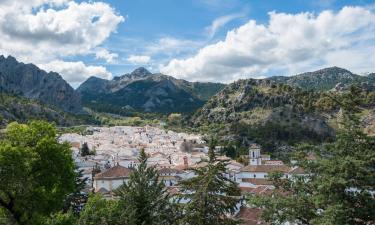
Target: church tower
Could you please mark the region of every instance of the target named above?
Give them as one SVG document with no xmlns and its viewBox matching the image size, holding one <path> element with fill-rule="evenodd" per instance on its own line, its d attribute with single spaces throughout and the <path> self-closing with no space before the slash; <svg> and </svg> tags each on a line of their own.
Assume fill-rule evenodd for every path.
<svg viewBox="0 0 375 225">
<path fill-rule="evenodd" d="M 261 165 L 261 161 L 260 146 L 255 144 L 252 144 L 249 149 L 249 164 L 252 165 Z"/>
</svg>

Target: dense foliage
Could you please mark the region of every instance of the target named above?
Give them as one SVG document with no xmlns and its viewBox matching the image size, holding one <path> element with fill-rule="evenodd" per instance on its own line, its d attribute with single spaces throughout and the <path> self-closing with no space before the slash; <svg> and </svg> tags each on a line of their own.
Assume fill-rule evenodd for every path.
<svg viewBox="0 0 375 225">
<path fill-rule="evenodd" d="M 355 115 L 356 111 L 356 105 L 362 101 L 358 95 L 351 94 L 349 98 L 341 102 L 344 111 L 336 141 L 317 147 L 306 145 L 300 146 L 300 151 L 295 154 L 297 165 L 304 169 L 306 176 L 294 176 L 291 180 L 283 179 L 281 174 L 275 174 L 270 178 L 277 186 L 272 196 L 254 197 L 249 200 L 255 205 L 264 209 L 263 218 L 271 224 L 281 224 L 288 222 L 299 224 L 330 224 L 334 225 L 353 224 L 364 225 L 373 223 L 375 219 L 375 202 L 373 198 L 373 192 L 375 188 L 375 137 L 364 134 Z M 313 154 L 316 160 L 308 160 L 307 154 Z"/>
<path fill-rule="evenodd" d="M 159 180 L 158 174 L 155 168 L 147 166 L 147 157 L 143 149 L 141 150 L 139 158 L 140 164 L 131 175 L 129 181 L 123 184 L 116 192 L 119 197 L 119 205 L 121 209 L 121 213 L 120 218 L 121 224 L 144 225 L 172 224 L 174 220 L 171 207 L 170 198 L 165 187 L 164 183 Z"/>
<path fill-rule="evenodd" d="M 14 224 L 40 224 L 44 217 L 55 211 L 60 210 L 68 194 L 74 190 L 74 183 L 75 179 L 74 166 L 69 144 L 59 144 L 56 138 L 56 131 L 54 127 L 48 123 L 35 121 L 25 124 L 12 123 L 7 126 L 5 137 L 0 143 L 0 209 L 5 215 L 9 223 Z"/>
<path fill-rule="evenodd" d="M 180 182 L 182 192 L 180 196 L 180 200 L 188 200 L 183 206 L 183 216 L 178 224 L 201 225 L 222 225 L 239 224 L 241 222 L 229 216 L 233 215 L 240 203 L 240 191 L 236 183 L 224 176 L 225 168 L 228 162 L 216 160 L 214 149 L 211 146 L 209 153 L 209 160 L 206 166 L 194 169 L 196 176 L 194 177 Z"/>
</svg>

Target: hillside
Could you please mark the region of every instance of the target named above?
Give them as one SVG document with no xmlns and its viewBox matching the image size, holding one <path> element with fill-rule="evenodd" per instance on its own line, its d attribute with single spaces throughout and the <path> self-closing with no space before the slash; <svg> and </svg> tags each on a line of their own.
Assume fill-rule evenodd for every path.
<svg viewBox="0 0 375 225">
<path fill-rule="evenodd" d="M 375 74 L 370 74 L 366 76 L 362 76 L 354 74 L 348 70 L 337 67 L 329 67 L 331 68 L 326 68 L 312 72 L 308 72 L 289 77 L 283 76 L 278 76 L 267 78 L 270 80 L 280 83 L 289 84 L 287 85 L 299 87 L 304 89 L 308 89 L 324 91 L 330 90 L 334 88 L 338 85 L 345 87 L 349 86 L 352 84 L 360 84 L 365 83 L 375 85 Z"/>
<path fill-rule="evenodd" d="M 83 113 L 80 97 L 78 93 L 57 73 L 51 72 L 48 73 L 40 69 L 36 66 L 32 64 L 26 64 L 19 62 L 11 56 L 6 57 L 0 55 L 0 92 L 21 96 L 30 99 L 34 99 L 46 104 L 55 106 L 67 112 L 76 113 Z"/>
<path fill-rule="evenodd" d="M 36 100 L 27 99 L 27 98 L 0 93 L 0 127 L 6 127 L 4 126 L 10 122 L 15 121 L 26 123 L 25 122 L 36 119 L 37 120 L 45 120 L 56 124 L 60 126 L 69 126 L 79 124 L 84 121 L 75 116 L 53 107 L 40 103 Z"/>
<path fill-rule="evenodd" d="M 117 77 L 112 80 L 108 80 L 92 77 L 85 81 L 77 90 L 82 96 L 83 102 L 86 106 L 100 111 L 111 112 L 124 112 L 135 111 L 161 113 L 182 112 L 192 112 L 203 105 L 205 101 L 224 87 L 224 84 L 214 83 L 208 83 L 190 82 L 178 79 L 162 74 L 153 74 L 141 67 L 133 71 L 132 73 Z"/>
<path fill-rule="evenodd" d="M 310 91 L 280 83 L 267 79 L 258 80 L 252 79 L 246 80 L 240 80 L 228 85 L 221 91 L 213 97 L 192 117 L 190 121 L 192 125 L 202 130 L 213 130 L 215 134 L 224 139 L 231 139 L 245 141 L 255 141 L 259 143 L 268 150 L 272 151 L 301 142 L 316 143 L 320 143 L 331 140 L 333 138 L 337 124 L 339 112 L 339 105 L 327 96 L 334 96 L 341 99 L 347 93 L 334 91 L 328 92 Z M 374 115 L 375 97 L 374 93 L 364 89 L 360 94 L 365 103 L 363 105 L 363 121 L 367 121 L 367 127 L 374 126 L 373 121 Z"/>
</svg>

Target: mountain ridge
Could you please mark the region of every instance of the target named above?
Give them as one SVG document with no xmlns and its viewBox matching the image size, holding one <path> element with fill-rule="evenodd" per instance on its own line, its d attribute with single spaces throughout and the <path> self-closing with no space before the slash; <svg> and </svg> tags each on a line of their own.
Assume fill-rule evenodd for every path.
<svg viewBox="0 0 375 225">
<path fill-rule="evenodd" d="M 47 72 L 39 68 L 33 64 L 26 64 L 18 61 L 12 56 L 5 57 L 1 55 L 0 58 L 0 91 L 25 97 L 31 99 L 37 100 L 45 104 L 50 104 L 70 113 L 84 113 L 82 108 L 80 95 L 57 73 L 53 72 Z"/>
<path fill-rule="evenodd" d="M 115 78 L 111 80 L 107 80 L 91 77 L 79 86 L 76 90 L 82 95 L 84 103 L 93 106 L 94 103 L 110 104 L 116 107 L 131 109 L 138 111 L 163 113 L 180 112 L 191 112 L 202 106 L 207 99 L 224 87 L 224 84 L 214 83 L 190 82 L 159 73 L 152 73 L 142 67 L 136 69 L 132 72 Z M 135 102 L 132 98 L 136 98 L 139 102 Z"/>
</svg>

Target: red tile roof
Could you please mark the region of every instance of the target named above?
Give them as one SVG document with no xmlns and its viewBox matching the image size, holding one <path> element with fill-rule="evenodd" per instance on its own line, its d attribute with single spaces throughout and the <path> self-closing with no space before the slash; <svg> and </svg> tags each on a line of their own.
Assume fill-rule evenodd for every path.
<svg viewBox="0 0 375 225">
<path fill-rule="evenodd" d="M 287 173 L 294 175 L 298 175 L 305 174 L 305 172 L 301 167 L 297 167 L 292 169 Z"/>
<path fill-rule="evenodd" d="M 124 178 L 128 178 L 133 171 L 134 170 L 118 165 L 117 165 L 103 172 L 96 174 L 95 179 L 111 179 Z"/>
<path fill-rule="evenodd" d="M 268 179 L 258 178 L 242 178 L 242 182 L 251 183 L 255 185 L 271 185 L 273 184 L 272 181 L 266 180 Z"/>
<path fill-rule="evenodd" d="M 266 223 L 261 220 L 261 218 L 262 210 L 258 208 L 250 208 L 242 206 L 239 212 L 236 216 L 236 218 L 240 219 L 243 221 L 242 225 L 266 225 Z"/>
<path fill-rule="evenodd" d="M 241 169 L 242 172 L 273 172 L 275 171 L 286 172 L 290 171 L 291 168 L 285 165 L 249 165 Z"/>
</svg>

